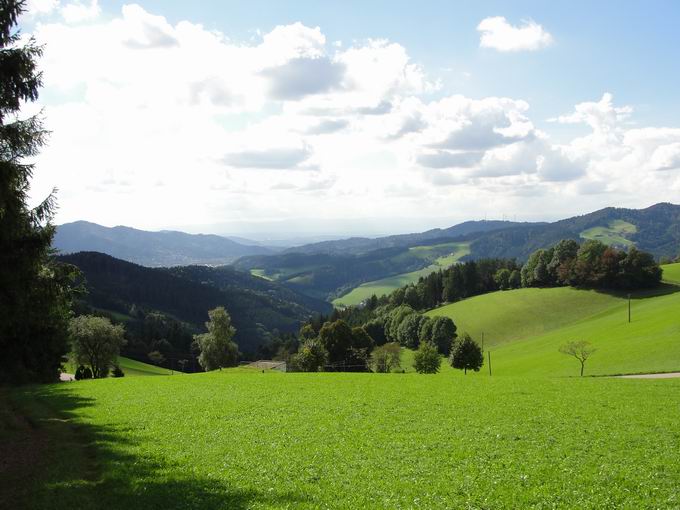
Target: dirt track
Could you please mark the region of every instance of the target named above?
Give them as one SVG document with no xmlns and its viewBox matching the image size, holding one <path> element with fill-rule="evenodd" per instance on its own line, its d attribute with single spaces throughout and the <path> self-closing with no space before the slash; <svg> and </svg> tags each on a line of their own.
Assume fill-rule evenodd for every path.
<svg viewBox="0 0 680 510">
<path fill-rule="evenodd" d="M 643 374 L 625 375 L 617 377 L 625 378 L 646 379 L 657 379 L 676 378 L 680 378 L 680 372 L 672 372 L 670 373 Z"/>
</svg>

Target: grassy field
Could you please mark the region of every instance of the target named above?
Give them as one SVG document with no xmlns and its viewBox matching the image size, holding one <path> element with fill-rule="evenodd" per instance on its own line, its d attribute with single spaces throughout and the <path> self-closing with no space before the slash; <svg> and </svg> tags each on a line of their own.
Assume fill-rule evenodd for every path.
<svg viewBox="0 0 680 510">
<path fill-rule="evenodd" d="M 635 243 L 626 237 L 637 232 L 637 227 L 633 224 L 620 220 L 612 220 L 607 227 L 593 227 L 582 232 L 579 236 L 585 239 L 597 240 L 609 245 L 626 246 L 624 247 L 634 246 Z"/>
<path fill-rule="evenodd" d="M 677 508 L 680 504 L 679 411 L 680 380 L 649 381 L 587 378 L 550 379 L 492 378 L 449 372 L 433 376 L 410 374 L 285 374 L 227 371 L 179 377 L 111 379 L 20 389 L 12 394 L 12 412 L 26 412 L 35 426 L 29 430 L 6 418 L 2 438 L 13 440 L 19 456 L 22 447 L 35 453 L 0 480 L 0 494 L 12 499 L 12 508 L 90 509 L 175 508 L 231 509 L 260 508 L 580 508 Z M 37 435 L 29 443 L 20 440 L 29 434 Z"/>
<path fill-rule="evenodd" d="M 492 363 L 495 374 L 565 376 L 575 374 L 577 361 L 558 353 L 559 346 L 570 340 L 588 340 L 598 349 L 586 365 L 586 373 L 593 375 L 673 371 L 680 369 L 680 288 L 668 285 L 656 293 L 635 293 L 631 302 L 632 322 L 628 324 L 628 300 L 622 296 L 565 288 L 543 289 L 525 289 L 493 293 L 469 299 L 428 312 L 429 316 L 444 315 L 451 317 L 461 331 L 468 331 L 479 342 L 484 331 L 485 349 L 492 351 Z M 664 266 L 664 279 L 677 282 L 680 264 Z"/>
<path fill-rule="evenodd" d="M 121 356 L 118 356 L 118 364 L 126 376 L 133 376 L 166 375 L 170 375 L 171 371 L 167 369 L 142 362 Z M 77 368 L 75 362 L 69 361 L 64 368 L 67 373 L 73 374 Z"/>
<path fill-rule="evenodd" d="M 170 375 L 171 371 L 167 369 L 127 358 L 123 357 L 119 357 L 118 360 L 120 368 L 122 369 L 126 376 L 138 376 L 161 375 Z"/>
<path fill-rule="evenodd" d="M 680 263 L 676 263 L 674 264 L 670 264 L 661 266 L 663 270 L 663 280 L 672 283 L 680 285 Z"/>
<path fill-rule="evenodd" d="M 420 278 L 428 275 L 432 272 L 451 266 L 470 253 L 469 243 L 446 243 L 438 245 L 411 247 L 408 252 L 418 255 L 427 260 L 433 260 L 432 264 L 420 270 L 401 274 L 365 283 L 333 301 L 334 306 L 345 306 L 356 305 L 373 295 L 380 296 L 390 293 L 396 289 L 415 282 Z M 440 253 L 444 251 L 449 252 L 433 259 L 432 253 Z"/>
</svg>

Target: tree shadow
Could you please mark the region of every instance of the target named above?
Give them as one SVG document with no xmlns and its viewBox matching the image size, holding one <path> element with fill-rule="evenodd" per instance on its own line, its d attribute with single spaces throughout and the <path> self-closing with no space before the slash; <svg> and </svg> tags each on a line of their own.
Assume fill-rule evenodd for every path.
<svg viewBox="0 0 680 510">
<path fill-rule="evenodd" d="M 616 289 L 592 289 L 599 293 L 626 299 L 630 295 L 631 299 L 638 300 L 651 298 L 674 294 L 680 291 L 680 285 L 663 282 L 655 287 L 647 289 L 631 290 L 632 291 Z"/>
<path fill-rule="evenodd" d="M 22 472 L 29 471 L 33 479 L 18 481 L 13 493 L 6 493 L 7 498 L 0 496 L 0 508 L 62 508 L 131 510 L 139 508 L 150 509 L 245 509 L 257 504 L 274 507 L 288 507 L 300 505 L 307 501 L 303 495 L 272 490 L 253 490 L 230 486 L 223 480 L 208 477 L 184 465 L 174 465 L 133 453 L 139 444 L 130 434 L 116 428 L 88 423 L 76 414 L 77 409 L 94 405 L 94 400 L 75 395 L 68 384 L 23 388 L 16 392 L 25 392 L 19 402 L 28 403 L 29 408 L 20 404 L 18 408 L 28 419 L 29 427 L 13 437 L 19 442 L 24 434 L 23 443 L 31 446 L 15 452 L 15 460 L 9 460 L 9 470 L 28 457 L 33 458 L 15 473 L 15 478 L 24 476 Z"/>
</svg>

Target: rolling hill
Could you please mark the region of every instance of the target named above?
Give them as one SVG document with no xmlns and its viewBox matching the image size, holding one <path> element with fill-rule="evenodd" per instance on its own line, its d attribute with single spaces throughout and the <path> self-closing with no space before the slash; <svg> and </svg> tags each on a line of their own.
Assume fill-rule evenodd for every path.
<svg viewBox="0 0 680 510">
<path fill-rule="evenodd" d="M 680 254 L 680 205 L 661 203 L 645 209 L 608 208 L 588 214 L 551 223 L 468 222 L 446 229 L 437 229 L 421 233 L 373 239 L 357 238 L 319 243 L 289 249 L 284 253 L 266 256 L 244 257 L 235 262 L 236 267 L 284 284 L 304 293 L 318 298 L 331 300 L 340 305 L 356 304 L 374 292 L 379 295 L 390 292 L 399 286 L 413 281 L 442 266 L 443 257 L 450 255 L 452 251 L 435 253 L 431 247 L 455 244 L 468 246 L 468 253 L 461 256 L 462 260 L 489 258 L 513 258 L 523 262 L 535 250 L 553 245 L 563 239 L 585 240 L 594 239 L 622 248 L 636 247 L 651 253 L 656 257 L 674 257 Z M 430 256 L 418 256 L 420 251 L 429 252 Z"/>
<path fill-rule="evenodd" d="M 451 250 L 450 254 L 437 257 L 428 267 L 414 271 L 399 274 L 378 280 L 365 283 L 355 288 L 347 294 L 333 300 L 333 305 L 337 307 L 356 305 L 369 298 L 373 295 L 379 296 L 388 294 L 397 289 L 414 282 L 417 282 L 419 278 L 426 276 L 432 272 L 448 267 L 456 263 L 469 253 L 469 243 L 446 243 L 438 246 L 445 246 Z M 431 247 L 425 246 L 419 246 L 408 249 L 413 252 L 422 252 L 427 253 Z"/>
<path fill-rule="evenodd" d="M 228 238 L 215 235 L 196 235 L 173 231 L 150 232 L 123 226 L 110 228 L 83 221 L 59 225 L 53 241 L 53 247 L 63 254 L 85 251 L 94 251 L 104 253 L 123 260 L 149 267 L 164 267 L 195 264 L 220 265 L 229 264 L 240 257 L 252 255 L 274 254 L 274 250 L 262 246 L 242 244 Z"/>
<path fill-rule="evenodd" d="M 329 304 L 297 293 L 289 288 L 246 274 L 240 273 L 232 268 L 215 268 L 194 266 L 175 268 L 148 268 L 95 252 L 85 252 L 58 257 L 61 261 L 75 265 L 84 273 L 88 292 L 84 299 L 87 307 L 100 312 L 105 312 L 117 320 L 132 323 L 136 320 L 134 309 L 150 312 L 160 312 L 171 319 L 187 326 L 189 333 L 203 330 L 203 324 L 208 318 L 208 310 L 223 305 L 232 316 L 233 323 L 237 330 L 236 340 L 242 351 L 250 352 L 267 339 L 268 332 L 278 329 L 283 332 L 295 332 L 304 320 L 317 313 L 327 313 L 332 309 Z M 129 329 L 133 330 L 134 324 L 130 324 Z"/>
<path fill-rule="evenodd" d="M 528 289 L 490 293 L 432 310 L 426 314 L 430 316 L 443 315 L 451 317 L 458 326 L 459 331 L 467 331 L 479 342 L 484 332 L 485 350 L 491 350 L 494 375 L 535 375 L 564 376 L 575 375 L 576 361 L 558 352 L 559 346 L 570 340 L 588 340 L 598 350 L 586 364 L 586 375 L 607 375 L 623 373 L 656 372 L 680 370 L 680 285 L 667 284 L 654 291 L 639 292 L 632 295 L 631 305 L 632 321 L 628 324 L 628 301 L 625 295 L 608 294 L 568 288 Z M 666 281 L 680 282 L 680 263 L 663 266 Z"/>
<path fill-rule="evenodd" d="M 553 245 L 562 239 L 598 239 L 605 243 L 625 248 L 634 245 L 639 249 L 650 252 L 656 257 L 676 257 L 680 252 L 680 205 L 660 203 L 641 210 L 610 207 L 588 214 L 542 225 L 529 225 L 490 232 L 475 236 L 471 235 L 465 236 L 471 243 L 471 258 L 501 257 L 525 260 L 535 250 Z"/>
</svg>

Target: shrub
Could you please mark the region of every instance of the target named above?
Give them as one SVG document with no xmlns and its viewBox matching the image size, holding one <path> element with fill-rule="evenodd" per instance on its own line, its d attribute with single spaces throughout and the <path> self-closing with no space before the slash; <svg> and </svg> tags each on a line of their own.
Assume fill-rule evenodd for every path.
<svg viewBox="0 0 680 510">
<path fill-rule="evenodd" d="M 396 369 L 399 369 L 401 365 L 401 346 L 395 342 L 391 342 L 375 348 L 371 356 L 370 364 L 373 371 L 379 373 L 388 373 Z"/>
<path fill-rule="evenodd" d="M 112 371 L 112 376 L 115 378 L 125 377 L 123 376 L 125 375 L 121 368 L 117 365 L 115 365 Z"/>
<path fill-rule="evenodd" d="M 430 342 L 423 341 L 414 356 L 413 366 L 418 373 L 433 374 L 439 371 L 441 363 L 441 357 L 436 346 Z"/>
</svg>

